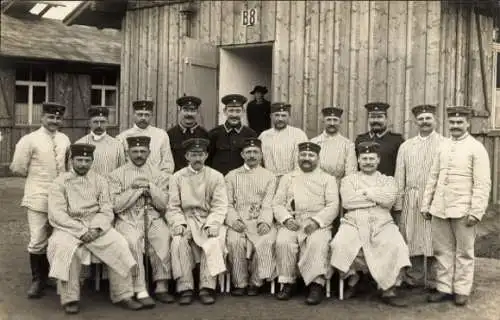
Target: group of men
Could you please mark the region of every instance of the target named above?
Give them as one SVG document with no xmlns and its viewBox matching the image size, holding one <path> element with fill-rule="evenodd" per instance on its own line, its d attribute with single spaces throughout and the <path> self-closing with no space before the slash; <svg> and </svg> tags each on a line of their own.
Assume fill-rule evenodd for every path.
<svg viewBox="0 0 500 320">
<path fill-rule="evenodd" d="M 55 103 L 44 103 L 41 128 L 23 137 L 17 144 L 11 167 L 13 172 L 27 177 L 22 206 L 27 209 L 30 238 L 28 247 L 33 280 L 27 296 L 39 299 L 49 278 L 56 278 L 62 306 L 67 313 L 79 312 L 81 266 L 97 260 L 108 267 L 111 301 L 131 310 L 155 307 L 155 300 L 169 304 L 177 300 L 169 293 L 168 280 L 175 280 L 178 303 L 185 305 L 192 304 L 196 291 L 202 304 L 215 303 L 216 276 L 229 271 L 234 296 L 257 295 L 264 282 L 278 280 L 280 286 L 276 298 L 288 301 L 294 294 L 299 276 L 308 288 L 306 303 L 314 305 L 323 301 L 325 286 L 336 270 L 347 283 L 346 297 L 354 296 L 362 273 L 369 273 L 380 288 L 382 301 L 394 306 L 406 306 L 396 290 L 401 284 L 418 285 L 424 279 L 435 280 L 435 289 L 429 296 L 429 302 L 445 301 L 454 295 L 456 305 L 464 305 L 470 293 L 473 280 L 475 224 L 481 220 L 487 205 L 490 187 L 489 159 L 484 147 L 468 133 L 470 108 L 452 107 L 447 109 L 451 138 L 447 139 L 436 132 L 436 107 L 427 104 L 412 108 L 420 134 L 405 142 L 401 135 L 389 131 L 387 124 L 388 103 L 370 103 L 366 105 L 370 130 L 352 142 L 339 132 L 344 110 L 334 107 L 323 108 L 324 132 L 309 141 L 304 131 L 290 125 L 290 104 L 278 102 L 270 105 L 271 128 L 258 134 L 241 122 L 247 99 L 238 93 L 222 97 L 226 121 L 208 132 L 196 120 L 202 101 L 197 97 L 185 96 L 178 99 L 180 119 L 178 124 L 166 132 L 151 125 L 154 103 L 150 101 L 134 101 L 134 126 L 113 138 L 106 133 L 109 110 L 96 106 L 89 109 L 90 133 L 73 144 L 59 129 L 66 107 Z M 145 262 L 151 265 L 154 300 L 148 291 Z M 199 274 L 199 288 L 195 288 L 194 274 Z M 436 273 L 435 277 L 427 275 L 427 265 Z"/>
</svg>

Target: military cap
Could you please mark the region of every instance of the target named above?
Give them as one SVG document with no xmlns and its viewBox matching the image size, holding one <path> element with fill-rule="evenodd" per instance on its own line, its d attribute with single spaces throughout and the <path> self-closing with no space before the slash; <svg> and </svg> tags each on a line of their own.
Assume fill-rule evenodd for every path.
<svg viewBox="0 0 500 320">
<path fill-rule="evenodd" d="M 94 151 L 96 147 L 94 145 L 82 143 L 78 143 L 70 145 L 70 149 L 71 155 L 72 157 L 81 156 L 93 156 Z"/>
<path fill-rule="evenodd" d="M 318 155 L 321 149 L 321 148 L 319 145 L 312 142 L 301 142 L 303 143 L 299 143 L 298 146 L 299 152 L 306 151 L 311 151 L 317 153 Z"/>
<path fill-rule="evenodd" d="M 207 151 L 208 146 L 210 142 L 208 139 L 200 138 L 190 138 L 182 143 L 182 146 L 185 148 L 186 152 L 189 151 L 203 151 L 201 152 Z"/>
<path fill-rule="evenodd" d="M 330 116 L 334 116 L 340 118 L 344 112 L 343 109 L 338 108 L 334 107 L 326 107 L 321 110 L 323 116 L 325 117 Z"/>
<path fill-rule="evenodd" d="M 357 147 L 358 152 L 359 154 L 366 153 L 378 153 L 379 151 L 380 146 L 377 142 L 371 141 L 364 141 L 366 142 L 361 142 Z"/>
<path fill-rule="evenodd" d="M 151 137 L 147 136 L 132 136 L 126 138 L 129 149 L 130 148 L 138 146 L 148 147 L 149 149 Z"/>
<path fill-rule="evenodd" d="M 109 109 L 105 107 L 92 107 L 88 109 L 88 114 L 89 118 L 95 117 L 98 116 L 108 117 L 109 115 Z"/>
<path fill-rule="evenodd" d="M 227 107 L 235 106 L 238 107 L 243 107 L 243 105 L 247 102 L 247 98 L 245 96 L 238 94 L 230 94 L 223 97 L 222 96 L 221 102 Z"/>
<path fill-rule="evenodd" d="M 178 98 L 176 101 L 177 105 L 181 107 L 185 107 L 197 109 L 201 104 L 202 100 L 200 98 L 193 96 L 185 96 Z"/>
<path fill-rule="evenodd" d="M 437 108 L 435 107 L 437 106 L 424 104 L 425 105 L 418 105 L 412 108 L 412 112 L 415 117 L 423 113 L 431 113 L 435 114 Z"/>
<path fill-rule="evenodd" d="M 446 111 L 447 111 L 448 117 L 457 116 L 463 116 L 470 117 L 472 113 L 472 109 L 471 107 L 463 106 L 450 106 L 452 107 L 448 107 Z"/>
<path fill-rule="evenodd" d="M 262 143 L 260 139 L 256 138 L 248 138 L 243 141 L 242 146 L 243 149 L 249 147 L 256 147 L 261 148 Z"/>
<path fill-rule="evenodd" d="M 42 104 L 43 112 L 44 113 L 52 114 L 57 115 L 64 115 L 66 108 L 65 106 L 54 102 L 47 102 Z"/>
<path fill-rule="evenodd" d="M 132 105 L 133 105 L 133 109 L 136 111 L 153 111 L 154 102 L 150 100 L 137 100 L 139 101 L 134 101 Z"/>
<path fill-rule="evenodd" d="M 272 103 L 270 107 L 270 111 L 271 113 L 280 112 L 287 111 L 285 112 L 290 112 L 291 106 L 290 104 L 283 102 L 274 102 L 276 103 Z"/>
<path fill-rule="evenodd" d="M 269 91 L 268 90 L 265 86 L 261 86 L 257 85 L 258 86 L 255 86 L 253 90 L 249 93 L 251 94 L 255 94 L 257 92 L 262 92 L 260 93 L 265 94 Z"/>
<path fill-rule="evenodd" d="M 382 113 L 386 114 L 388 108 L 389 110 L 390 106 L 388 103 L 380 102 L 372 102 L 365 104 L 365 107 L 369 113 L 372 112 Z"/>
</svg>

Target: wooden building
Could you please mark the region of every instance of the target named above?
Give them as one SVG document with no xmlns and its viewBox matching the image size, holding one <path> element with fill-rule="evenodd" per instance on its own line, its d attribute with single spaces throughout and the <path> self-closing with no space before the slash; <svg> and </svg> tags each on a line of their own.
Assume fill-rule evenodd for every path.
<svg viewBox="0 0 500 320">
<path fill-rule="evenodd" d="M 39 128 L 42 101 L 56 101 L 66 105 L 67 109 L 62 130 L 73 142 L 88 132 L 87 109 L 92 105 L 105 105 L 111 108 L 112 134 L 118 132 L 119 120 L 119 81 L 121 45 L 120 30 L 99 30 L 93 27 L 83 26 L 67 26 L 60 21 L 40 18 L 27 12 L 33 5 L 26 7 L 27 2 L 2 7 L 0 34 L 0 128 L 3 138 L 0 144 L 0 176 L 7 175 L 14 148 L 21 136 Z"/>
</svg>

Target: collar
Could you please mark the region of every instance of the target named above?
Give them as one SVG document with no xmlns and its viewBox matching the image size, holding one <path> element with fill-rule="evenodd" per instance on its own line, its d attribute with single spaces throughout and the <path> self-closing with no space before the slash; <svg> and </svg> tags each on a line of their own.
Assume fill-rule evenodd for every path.
<svg viewBox="0 0 500 320">
<path fill-rule="evenodd" d="M 133 126 L 133 127 L 135 130 L 142 131 L 147 131 L 145 130 L 149 129 L 150 125 L 149 125 L 144 129 L 139 128 L 135 123 Z"/>
<path fill-rule="evenodd" d="M 98 135 L 91 131 L 90 134 L 93 140 L 95 141 L 99 141 L 103 139 L 107 136 L 107 133 L 106 132 L 102 133 L 104 134 Z"/>
<path fill-rule="evenodd" d="M 452 137 L 451 140 L 454 141 L 459 141 L 463 140 L 469 136 L 469 132 L 467 130 L 463 135 L 457 138 Z"/>
<path fill-rule="evenodd" d="M 369 133 L 370 138 L 373 138 L 375 136 L 379 138 L 383 137 L 385 135 L 389 132 L 389 130 L 387 127 L 386 130 L 384 132 L 380 133 L 373 133 L 371 130 Z"/>
<path fill-rule="evenodd" d="M 194 169 L 193 169 L 191 165 L 188 165 L 187 167 L 190 172 L 196 174 L 200 173 L 203 169 L 204 167 L 198 171 L 197 171 Z"/>
<path fill-rule="evenodd" d="M 258 168 L 259 166 L 258 164 L 255 168 L 251 168 L 245 163 L 244 162 L 243 166 L 245 170 L 245 171 L 249 172 L 254 170 Z"/>
<path fill-rule="evenodd" d="M 419 134 L 417 136 L 418 139 L 423 141 L 428 139 L 435 134 L 436 131 L 434 130 L 428 135 L 429 136 L 423 137 Z"/>
<path fill-rule="evenodd" d="M 196 129 L 199 125 L 197 122 L 193 127 L 189 128 L 185 127 L 179 122 L 179 126 L 182 133 L 185 134 L 188 129 L 192 135 Z"/>
<path fill-rule="evenodd" d="M 240 125 L 237 127 L 228 127 L 227 120 L 223 125 L 226 132 L 229 133 L 233 130 L 239 134 L 241 131 L 243 127 L 243 126 L 240 121 Z"/>
<path fill-rule="evenodd" d="M 54 136 L 56 135 L 58 131 L 52 132 L 47 129 L 43 126 L 40 127 L 41 131 L 50 136 Z"/>
<path fill-rule="evenodd" d="M 334 134 L 332 135 L 329 134 L 325 131 L 323 131 L 323 138 L 326 139 L 332 139 L 337 137 L 341 135 L 340 134 L 338 131 Z"/>
</svg>

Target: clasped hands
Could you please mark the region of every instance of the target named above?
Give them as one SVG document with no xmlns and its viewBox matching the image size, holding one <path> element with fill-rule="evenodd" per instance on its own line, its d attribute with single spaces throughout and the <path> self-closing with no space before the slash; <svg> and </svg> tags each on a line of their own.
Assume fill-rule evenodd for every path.
<svg viewBox="0 0 500 320">
<path fill-rule="evenodd" d="M 186 226 L 184 225 L 179 225 L 175 227 L 174 227 L 172 232 L 173 234 L 173 236 L 181 236 L 187 234 L 188 231 Z M 207 226 L 207 227 L 203 229 L 207 232 L 208 237 L 217 237 L 219 234 L 219 227 L 213 226 Z"/>
<path fill-rule="evenodd" d="M 150 183 L 149 180 L 144 177 L 138 177 L 132 182 L 131 187 L 133 189 L 142 189 L 142 194 L 145 196 L 150 196 L 150 190 L 149 192 L 150 187 Z"/>
<path fill-rule="evenodd" d="M 466 218 L 466 226 L 469 227 L 475 226 L 479 221 L 480 220 L 472 215 L 467 215 Z M 432 215 L 427 211 L 422 211 L 421 214 L 422 214 L 424 219 L 426 220 L 430 220 L 432 219 Z"/>
<path fill-rule="evenodd" d="M 308 235 L 312 234 L 312 233 L 320 228 L 319 224 L 315 221 L 310 218 L 305 221 L 304 226 L 304 232 Z M 293 218 L 288 218 L 284 223 L 285 227 L 291 231 L 298 231 L 301 227 L 299 223 Z"/>
<path fill-rule="evenodd" d="M 101 236 L 102 232 L 103 231 L 99 228 L 91 228 L 84 234 L 79 239 L 85 243 L 88 243 L 93 241 Z"/>
<path fill-rule="evenodd" d="M 244 222 L 240 219 L 238 219 L 231 226 L 234 231 L 241 233 L 245 231 L 246 231 L 247 227 Z M 257 233 L 261 236 L 266 234 L 270 232 L 271 228 L 267 223 L 262 222 L 258 224 L 257 229 Z"/>
</svg>

